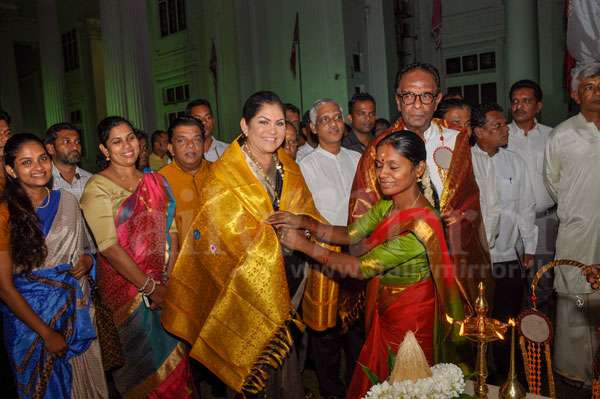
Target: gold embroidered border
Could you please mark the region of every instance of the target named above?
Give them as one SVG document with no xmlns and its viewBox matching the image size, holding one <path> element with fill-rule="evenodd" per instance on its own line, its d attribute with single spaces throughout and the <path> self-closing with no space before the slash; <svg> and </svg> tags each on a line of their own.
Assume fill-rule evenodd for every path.
<svg viewBox="0 0 600 399">
<path fill-rule="evenodd" d="M 164 381 L 166 380 L 171 373 L 175 370 L 182 360 L 186 358 L 187 354 L 183 343 L 179 343 L 159 368 L 152 375 L 145 379 L 145 381 L 131 389 L 125 394 L 125 398 L 129 398 L 133 399 L 138 398 L 145 398 Z"/>
</svg>

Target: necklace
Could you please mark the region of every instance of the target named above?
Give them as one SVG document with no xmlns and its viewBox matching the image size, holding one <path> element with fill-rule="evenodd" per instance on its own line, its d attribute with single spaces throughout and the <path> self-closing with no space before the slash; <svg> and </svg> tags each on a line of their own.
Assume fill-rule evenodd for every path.
<svg viewBox="0 0 600 399">
<path fill-rule="evenodd" d="M 44 202 L 43 200 L 42 202 L 38 207 L 37 205 L 37 209 L 41 209 L 45 208 L 49 205 L 50 201 L 50 190 L 47 188 L 49 187 L 43 187 L 46 189 L 47 195 Z"/>
<path fill-rule="evenodd" d="M 256 159 L 251 152 L 245 143 L 242 148 L 255 165 L 261 175 L 265 181 L 273 191 L 275 194 L 276 190 L 276 185 L 267 174 L 264 169 Z M 283 169 L 276 155 L 274 154 L 272 155 L 271 164 L 275 164 L 276 171 L 280 173 L 283 178 Z"/>
<path fill-rule="evenodd" d="M 421 195 L 421 191 L 419 189 L 419 193 L 417 197 L 411 205 L 409 209 L 415 208 L 414 207 L 419 199 L 420 199 Z"/>
<path fill-rule="evenodd" d="M 409 207 L 401 209 L 397 208 L 394 204 L 387 212 L 389 214 L 391 214 L 393 212 L 399 212 L 404 210 L 413 209 L 418 201 L 421 197 L 421 191 L 419 191 L 419 193 L 415 200 L 413 202 Z"/>
</svg>

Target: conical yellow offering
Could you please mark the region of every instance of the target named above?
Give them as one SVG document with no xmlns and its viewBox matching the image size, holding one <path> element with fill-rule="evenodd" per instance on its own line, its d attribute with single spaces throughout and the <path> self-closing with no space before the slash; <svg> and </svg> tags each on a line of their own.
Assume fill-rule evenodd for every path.
<svg viewBox="0 0 600 399">
<path fill-rule="evenodd" d="M 389 382 L 392 383 L 408 380 L 415 381 L 419 379 L 431 377 L 432 373 L 422 349 L 416 339 L 412 331 L 408 331 L 405 336 L 401 345 L 399 346 L 395 363 L 394 368 L 391 373 L 389 378 Z"/>
</svg>

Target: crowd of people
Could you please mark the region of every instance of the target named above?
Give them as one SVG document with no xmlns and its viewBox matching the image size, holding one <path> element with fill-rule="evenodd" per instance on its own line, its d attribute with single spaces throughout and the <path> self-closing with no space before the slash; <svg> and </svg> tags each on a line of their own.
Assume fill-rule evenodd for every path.
<svg viewBox="0 0 600 399">
<path fill-rule="evenodd" d="M 148 137 L 122 116 L 110 116 L 97 123 L 99 172 L 93 174 L 81 168 L 81 131 L 67 121 L 49 127 L 43 138 L 27 133 L 10 134 L 10 115 L 0 110 L 0 220 L 0 297 L 1 321 L 0 372 L 5 391 L 23 398 L 199 398 L 199 381 L 207 381 L 217 397 L 303 398 L 308 394 L 301 375 L 307 366 L 315 370 L 321 398 L 362 398 L 371 386 L 365 366 L 382 380 L 389 376 L 389 351 L 396 351 L 406 332 L 413 331 L 429 363 L 452 362 L 473 368 L 474 350 L 447 319 L 460 320 L 473 311 L 479 282 L 486 282 L 493 317 L 505 322 L 531 305 L 531 297 L 556 328 L 553 352 L 559 397 L 590 397 L 599 321 L 600 300 L 592 295 L 593 287 L 578 269 L 560 267 L 542 278 L 533 293 L 529 284 L 540 267 L 554 259 L 570 259 L 589 265 L 600 263 L 600 215 L 594 205 L 600 196 L 600 174 L 594 165 L 600 158 L 600 63 L 574 69 L 571 96 L 581 111 L 553 129 L 536 121 L 543 107 L 543 92 L 535 81 L 523 80 L 511 84 L 509 115 L 497 104 L 471 105 L 458 96 L 444 96 L 438 71 L 430 64 L 414 62 L 397 73 L 394 90 L 399 119 L 391 123 L 378 117 L 375 97 L 359 92 L 349 100 L 347 116 L 336 100 L 318 98 L 305 113 L 268 90 L 252 94 L 243 105 L 239 134 L 228 144 L 214 138 L 214 117 L 210 102 L 200 99 L 188 103 L 185 114 Z M 493 344 L 490 359 L 493 383 L 503 382 L 509 370 L 509 343 Z"/>
</svg>

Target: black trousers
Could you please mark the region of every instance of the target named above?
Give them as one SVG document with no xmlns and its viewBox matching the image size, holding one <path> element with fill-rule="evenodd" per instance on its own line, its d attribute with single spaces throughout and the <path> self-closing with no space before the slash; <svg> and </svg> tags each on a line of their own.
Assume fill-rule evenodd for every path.
<svg viewBox="0 0 600 399">
<path fill-rule="evenodd" d="M 503 322 L 507 322 L 510 317 L 516 320 L 523 308 L 523 302 L 526 291 L 526 279 L 525 272 L 522 268 L 519 262 L 515 261 L 494 263 L 492 270 L 493 277 L 495 281 L 494 304 L 492 314 L 492 318 L 497 319 Z M 508 374 L 510 363 L 510 350 L 511 342 L 509 329 L 504 340 L 496 341 L 491 344 L 491 349 L 494 363 L 493 382 L 499 384 L 503 383 Z M 517 344 L 515 355 L 517 370 L 517 375 L 521 383 L 525 384 L 524 370 L 522 358 Z"/>
<path fill-rule="evenodd" d="M 347 333 L 342 334 L 338 327 L 321 332 L 309 331 L 309 352 L 313 361 L 319 385 L 320 396 L 327 397 L 345 398 L 346 388 L 349 384 L 363 344 L 365 339 L 364 322 L 360 319 L 352 325 Z M 345 357 L 345 368 L 342 381 L 342 350 Z"/>
</svg>

